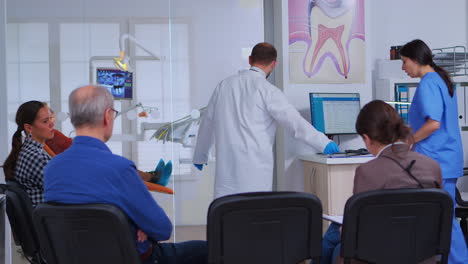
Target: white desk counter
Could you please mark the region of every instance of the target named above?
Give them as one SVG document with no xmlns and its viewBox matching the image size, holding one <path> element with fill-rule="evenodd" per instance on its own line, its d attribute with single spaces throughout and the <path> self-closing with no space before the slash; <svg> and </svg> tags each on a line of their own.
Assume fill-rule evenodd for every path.
<svg viewBox="0 0 468 264">
<path fill-rule="evenodd" d="M 347 200 L 352 194 L 355 170 L 361 164 L 371 160 L 375 157 L 368 155 L 364 156 L 336 157 L 330 158 L 323 155 L 314 154 L 312 155 L 300 156 L 299 159 L 303 161 L 304 169 L 304 191 L 312 193 L 316 195 L 321 200 L 323 208 L 323 213 L 331 215 L 343 215 L 344 207 Z"/>
<path fill-rule="evenodd" d="M 375 158 L 369 154 L 369 155 L 358 156 L 342 157 L 334 157 L 330 158 L 329 156 L 325 155 L 318 154 L 314 154 L 312 155 L 305 155 L 299 156 L 299 159 L 303 161 L 307 161 L 312 162 L 326 164 L 359 164 L 367 162 Z"/>
</svg>

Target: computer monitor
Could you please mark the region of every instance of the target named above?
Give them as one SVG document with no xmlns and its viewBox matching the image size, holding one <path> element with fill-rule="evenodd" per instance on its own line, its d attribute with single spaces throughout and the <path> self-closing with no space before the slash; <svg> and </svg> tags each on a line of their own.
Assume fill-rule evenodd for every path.
<svg viewBox="0 0 468 264">
<path fill-rule="evenodd" d="M 115 99 L 133 99 L 133 73 L 131 72 L 122 71 L 118 69 L 114 68 L 97 68 L 96 76 L 96 80 L 97 84 L 107 88 L 112 94 Z"/>
<path fill-rule="evenodd" d="M 360 110 L 360 97 L 358 93 L 309 93 L 310 102 L 311 118 L 312 124 L 317 130 L 328 135 L 351 134 L 356 134 L 355 123 Z"/>
</svg>

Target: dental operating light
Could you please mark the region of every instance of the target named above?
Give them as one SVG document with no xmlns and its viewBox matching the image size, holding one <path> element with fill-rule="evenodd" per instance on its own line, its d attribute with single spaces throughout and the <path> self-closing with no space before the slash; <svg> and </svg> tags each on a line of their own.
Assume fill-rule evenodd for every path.
<svg viewBox="0 0 468 264">
<path fill-rule="evenodd" d="M 133 72 L 133 68 L 130 63 L 130 59 L 128 55 L 125 51 L 126 49 L 126 44 L 125 46 L 126 40 L 128 40 L 134 43 L 143 50 L 157 60 L 160 60 L 160 57 L 155 55 L 155 54 L 147 49 L 134 37 L 128 34 L 122 34 L 120 37 L 119 47 L 120 49 L 120 56 L 116 58 L 113 59 L 114 63 L 115 66 L 119 69 L 123 71 Z"/>
</svg>

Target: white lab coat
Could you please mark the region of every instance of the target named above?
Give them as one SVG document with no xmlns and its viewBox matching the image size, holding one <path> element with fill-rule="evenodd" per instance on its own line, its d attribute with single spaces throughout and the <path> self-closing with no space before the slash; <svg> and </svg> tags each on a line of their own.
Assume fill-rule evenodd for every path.
<svg viewBox="0 0 468 264">
<path fill-rule="evenodd" d="M 288 102 L 286 96 L 276 87 L 267 81 L 265 77 L 265 72 L 255 66 L 248 70 L 242 70 L 236 75 L 229 77 L 221 82 L 214 91 L 200 124 L 193 160 L 194 164 L 205 164 L 208 159 L 208 153 L 215 140 L 216 143 L 216 164 L 214 198 L 231 194 L 244 192 L 267 191 L 272 191 L 274 159 L 273 147 L 277 125 L 281 125 L 292 133 L 295 137 L 321 152 L 330 141 L 325 135 L 319 132 L 299 114 L 297 110 Z"/>
</svg>

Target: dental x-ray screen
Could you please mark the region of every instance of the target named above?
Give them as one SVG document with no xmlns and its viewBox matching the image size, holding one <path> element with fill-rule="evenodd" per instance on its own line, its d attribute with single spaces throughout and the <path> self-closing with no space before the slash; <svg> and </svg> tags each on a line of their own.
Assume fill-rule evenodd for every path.
<svg viewBox="0 0 468 264">
<path fill-rule="evenodd" d="M 96 79 L 97 84 L 107 88 L 112 94 L 115 99 L 133 99 L 133 73 L 119 70 L 120 69 L 106 68 L 97 68 Z"/>
<path fill-rule="evenodd" d="M 309 95 L 312 124 L 317 130 L 328 135 L 351 134 L 356 134 L 355 123 L 360 110 L 360 97 L 358 93 L 310 93 Z"/>
</svg>

